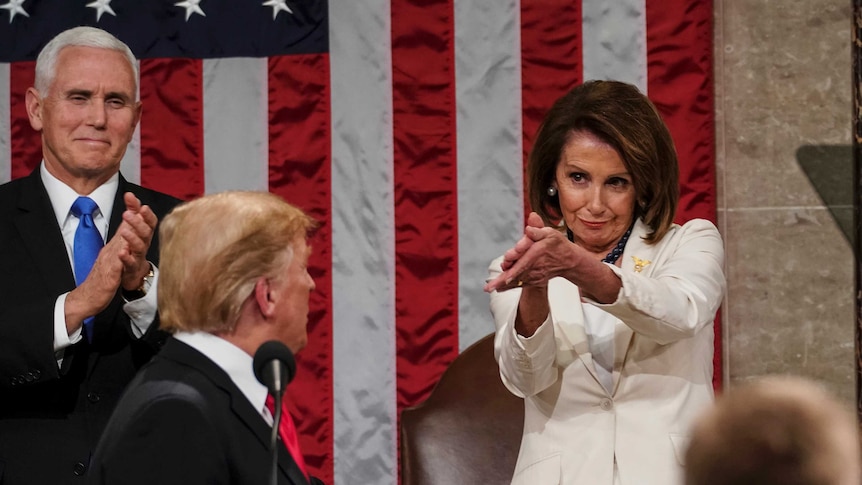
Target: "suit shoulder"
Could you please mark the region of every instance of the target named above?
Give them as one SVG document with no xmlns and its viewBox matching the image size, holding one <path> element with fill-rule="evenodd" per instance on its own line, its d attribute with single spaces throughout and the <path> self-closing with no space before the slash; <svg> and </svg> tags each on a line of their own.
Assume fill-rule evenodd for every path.
<svg viewBox="0 0 862 485">
<path fill-rule="evenodd" d="M 691 238 L 708 238 L 721 240 L 720 232 L 714 223 L 705 219 L 692 219 L 681 226 L 679 230 L 680 237 Z"/>
<path fill-rule="evenodd" d="M 25 176 L 0 184 L 0 214 L 7 216 L 18 212 L 22 206 L 31 209 L 36 205 L 42 203 L 42 193 L 44 193 L 44 189 L 38 181 L 29 176 Z M 44 203 L 50 203 L 47 199 L 47 194 L 44 194 Z"/>
<path fill-rule="evenodd" d="M 683 228 L 691 230 L 702 230 L 717 231 L 717 226 L 711 221 L 706 219 L 698 218 L 694 218 L 683 224 Z"/>
<path fill-rule="evenodd" d="M 0 198 L 5 199 L 15 196 L 20 193 L 28 182 L 26 177 L 22 177 L 0 184 Z"/>
</svg>

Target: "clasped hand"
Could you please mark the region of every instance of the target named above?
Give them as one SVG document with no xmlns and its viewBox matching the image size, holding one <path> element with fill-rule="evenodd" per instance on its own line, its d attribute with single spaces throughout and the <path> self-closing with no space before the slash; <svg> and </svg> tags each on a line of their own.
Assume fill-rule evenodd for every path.
<svg viewBox="0 0 862 485">
<path fill-rule="evenodd" d="M 122 216 L 122 221 L 115 234 L 100 251 L 90 272 L 84 282 L 69 294 L 66 300 L 67 323 L 74 314 L 72 321 L 80 321 L 101 311 L 108 305 L 120 286 L 127 290 L 136 290 L 150 269 L 146 257 L 158 220 L 149 206 L 143 205 L 134 194 L 128 192 L 123 195 L 126 208 Z"/>
<path fill-rule="evenodd" d="M 551 278 L 558 276 L 570 266 L 567 262 L 567 258 L 571 244 L 562 232 L 552 227 L 546 227 L 540 216 L 536 212 L 531 212 L 527 219 L 527 223 L 524 234 L 516 244 L 504 253 L 501 266 L 502 270 L 501 274 L 487 282 L 483 290 L 487 292 L 503 291 L 518 287 L 525 286 L 545 287 Z"/>
</svg>

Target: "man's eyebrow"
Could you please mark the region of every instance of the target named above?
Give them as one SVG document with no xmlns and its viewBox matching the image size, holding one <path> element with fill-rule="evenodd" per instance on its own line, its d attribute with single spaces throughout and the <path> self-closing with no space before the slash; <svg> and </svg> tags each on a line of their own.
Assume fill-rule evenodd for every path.
<svg viewBox="0 0 862 485">
<path fill-rule="evenodd" d="M 106 93 L 105 98 L 108 99 L 116 99 L 118 98 L 123 100 L 128 101 L 132 99 L 132 97 L 127 94 L 123 92 L 112 92 L 114 91 Z"/>
<path fill-rule="evenodd" d="M 73 88 L 66 91 L 65 94 L 67 96 L 80 95 L 88 97 L 91 97 L 93 93 L 91 90 L 77 88 Z"/>
</svg>

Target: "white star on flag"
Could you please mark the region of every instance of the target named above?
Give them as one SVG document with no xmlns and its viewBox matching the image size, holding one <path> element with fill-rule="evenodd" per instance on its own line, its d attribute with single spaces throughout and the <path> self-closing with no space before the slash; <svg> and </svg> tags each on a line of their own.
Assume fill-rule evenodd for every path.
<svg viewBox="0 0 862 485">
<path fill-rule="evenodd" d="M 199 4 L 202 0 L 186 0 L 174 4 L 176 6 L 181 7 L 186 9 L 186 21 L 188 21 L 192 14 L 195 13 L 199 14 L 204 17 L 206 16 L 204 12 L 200 7 Z"/>
<path fill-rule="evenodd" d="M 7 4 L 0 6 L 0 8 L 9 10 L 10 14 L 10 18 L 9 23 L 11 24 L 16 14 L 21 14 L 26 17 L 29 17 L 29 14 L 24 10 L 22 6 L 25 0 L 10 0 Z"/>
<path fill-rule="evenodd" d="M 99 21 L 103 13 L 107 12 L 113 16 L 116 16 L 110 5 L 111 0 L 96 0 L 86 5 L 86 6 L 97 10 L 97 22 Z"/>
<path fill-rule="evenodd" d="M 269 6 L 273 8 L 273 20 L 275 20 L 277 16 L 279 11 L 285 11 L 291 14 L 293 14 L 292 10 L 286 5 L 286 0 L 266 0 L 261 6 Z"/>
</svg>

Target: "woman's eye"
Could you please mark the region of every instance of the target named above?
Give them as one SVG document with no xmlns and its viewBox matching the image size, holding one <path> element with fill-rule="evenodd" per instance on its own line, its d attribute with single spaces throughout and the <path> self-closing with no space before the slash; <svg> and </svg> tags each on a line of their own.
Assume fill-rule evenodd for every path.
<svg viewBox="0 0 862 485">
<path fill-rule="evenodd" d="M 570 173 L 570 178 L 575 182 L 581 182 L 585 180 L 585 175 L 582 173 L 572 173 L 571 175 Z"/>
<path fill-rule="evenodd" d="M 614 177 L 609 179 L 607 183 L 612 187 L 619 188 L 623 188 L 627 187 L 630 183 L 630 181 L 624 178 L 618 177 Z"/>
</svg>

